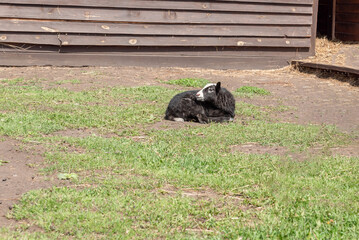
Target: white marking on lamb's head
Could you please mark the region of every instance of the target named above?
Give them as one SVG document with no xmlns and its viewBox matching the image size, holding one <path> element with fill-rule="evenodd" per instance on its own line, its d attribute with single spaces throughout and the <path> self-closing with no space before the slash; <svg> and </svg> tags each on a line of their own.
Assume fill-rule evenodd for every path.
<svg viewBox="0 0 359 240">
<path fill-rule="evenodd" d="M 211 86 L 216 86 L 216 84 L 212 83 L 208 83 L 210 84 L 205 85 L 203 89 L 202 89 L 198 92 L 196 94 L 196 99 L 199 101 L 203 101 L 205 100 L 205 96 L 204 98 L 205 91 L 211 91 L 212 93 L 212 89 L 216 90 L 214 89 L 216 88 Z M 213 88 L 210 88 L 211 87 Z"/>
</svg>

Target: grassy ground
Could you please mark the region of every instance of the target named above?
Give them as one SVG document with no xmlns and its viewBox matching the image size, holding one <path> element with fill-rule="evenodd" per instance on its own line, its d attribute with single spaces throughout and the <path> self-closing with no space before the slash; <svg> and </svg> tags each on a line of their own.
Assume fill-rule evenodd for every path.
<svg viewBox="0 0 359 240">
<path fill-rule="evenodd" d="M 0 239 L 156 239 L 160 238 L 179 239 L 306 239 L 359 239 L 359 157 L 330 156 L 327 150 L 332 147 L 348 144 L 353 137 L 338 131 L 333 126 L 301 125 L 278 122 L 271 117 L 271 113 L 286 110 L 285 105 L 281 108 L 264 107 L 238 102 L 236 110 L 237 120 L 233 123 L 204 125 L 184 124 L 180 127 L 164 123 L 158 128 L 154 124 L 162 121 L 167 102 L 179 91 L 164 87 L 106 88 L 76 92 L 63 89 L 60 81 L 52 88 L 40 88 L 36 81 L 18 78 L 3 80 L 0 86 L 0 136 L 8 136 L 21 140 L 24 145 L 35 141 L 45 149 L 46 164 L 40 170 L 44 175 L 62 174 L 60 178 L 69 178 L 69 186 L 32 191 L 24 195 L 8 217 L 23 221 L 16 229 L 0 228 Z M 249 154 L 233 151 L 231 147 L 247 143 L 257 143 L 263 146 L 284 147 L 288 153 L 281 155 L 270 154 Z M 263 97 L 271 92 L 249 87 L 235 90 L 236 97 Z M 84 131 L 90 129 L 96 133 L 80 136 L 61 134 L 67 131 Z M 198 84 L 196 78 L 170 82 L 187 86 Z M 295 158 L 310 151 L 318 146 L 322 151 L 304 158 Z M 77 79 L 62 82 L 77 84 Z M 32 226 L 37 226 L 36 230 L 30 230 Z"/>
</svg>

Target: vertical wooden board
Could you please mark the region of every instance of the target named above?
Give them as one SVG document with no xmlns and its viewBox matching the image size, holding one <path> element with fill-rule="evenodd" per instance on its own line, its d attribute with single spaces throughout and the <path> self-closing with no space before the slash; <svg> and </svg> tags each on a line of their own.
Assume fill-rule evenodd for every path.
<svg viewBox="0 0 359 240">
<path fill-rule="evenodd" d="M 332 18 L 332 28 L 331 37 L 334 41 L 336 37 L 335 36 L 335 32 L 336 32 L 335 28 L 336 22 L 336 6 L 337 0 L 333 0 Z"/>
<path fill-rule="evenodd" d="M 336 13 L 336 22 L 346 22 L 359 23 L 359 18 L 357 14 L 349 13 Z"/>
<path fill-rule="evenodd" d="M 357 14 L 358 18 L 359 16 L 359 3 L 355 4 L 345 4 L 337 3 L 336 8 L 336 12 L 339 13 L 352 13 Z"/>
<path fill-rule="evenodd" d="M 335 19 L 336 17 L 335 26 L 335 38 L 345 41 L 359 41 L 359 1 L 355 1 L 349 0 L 347 1 L 337 0 L 336 3 Z"/>
<path fill-rule="evenodd" d="M 357 35 L 345 33 L 342 33 L 336 32 L 336 38 L 342 41 L 346 41 L 353 42 L 353 41 L 358 42 L 359 40 L 359 36 Z"/>
<path fill-rule="evenodd" d="M 311 34 L 311 46 L 309 51 L 310 55 L 315 55 L 315 44 L 317 31 L 318 9 L 319 0 L 314 0 L 313 5 L 312 26 L 311 24 L 312 31 Z"/>
</svg>

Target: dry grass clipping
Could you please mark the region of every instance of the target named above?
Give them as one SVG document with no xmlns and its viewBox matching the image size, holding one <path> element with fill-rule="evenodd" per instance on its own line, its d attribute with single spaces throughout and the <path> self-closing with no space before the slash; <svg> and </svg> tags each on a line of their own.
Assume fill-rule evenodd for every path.
<svg viewBox="0 0 359 240">
<path fill-rule="evenodd" d="M 311 62 L 325 63 L 329 64 L 344 65 L 345 63 L 345 56 L 340 50 L 346 45 L 339 41 L 330 41 L 326 38 L 317 38 L 316 41 L 316 54 L 314 57 L 310 57 L 309 60 Z"/>
<path fill-rule="evenodd" d="M 346 57 L 347 59 L 346 53 L 349 48 L 355 47 L 359 47 L 359 43 L 349 42 L 344 42 L 337 40 L 328 40 L 328 39 L 324 37 L 325 38 L 317 38 L 316 41 L 316 55 L 308 58 L 307 61 L 310 62 L 329 64 L 337 65 L 342 66 L 346 65 Z"/>
</svg>

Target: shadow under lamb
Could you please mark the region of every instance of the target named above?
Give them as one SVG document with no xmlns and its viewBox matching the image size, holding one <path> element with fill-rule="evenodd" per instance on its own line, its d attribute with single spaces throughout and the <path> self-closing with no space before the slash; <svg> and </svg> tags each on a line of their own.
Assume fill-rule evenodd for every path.
<svg viewBox="0 0 359 240">
<path fill-rule="evenodd" d="M 235 100 L 232 94 L 226 89 L 221 87 L 221 81 L 216 84 L 212 83 L 208 84 L 202 89 L 198 91 L 195 90 L 183 92 L 176 95 L 170 101 L 166 111 L 165 118 L 166 120 L 179 121 L 193 121 L 201 123 L 233 121 L 235 116 Z"/>
</svg>

